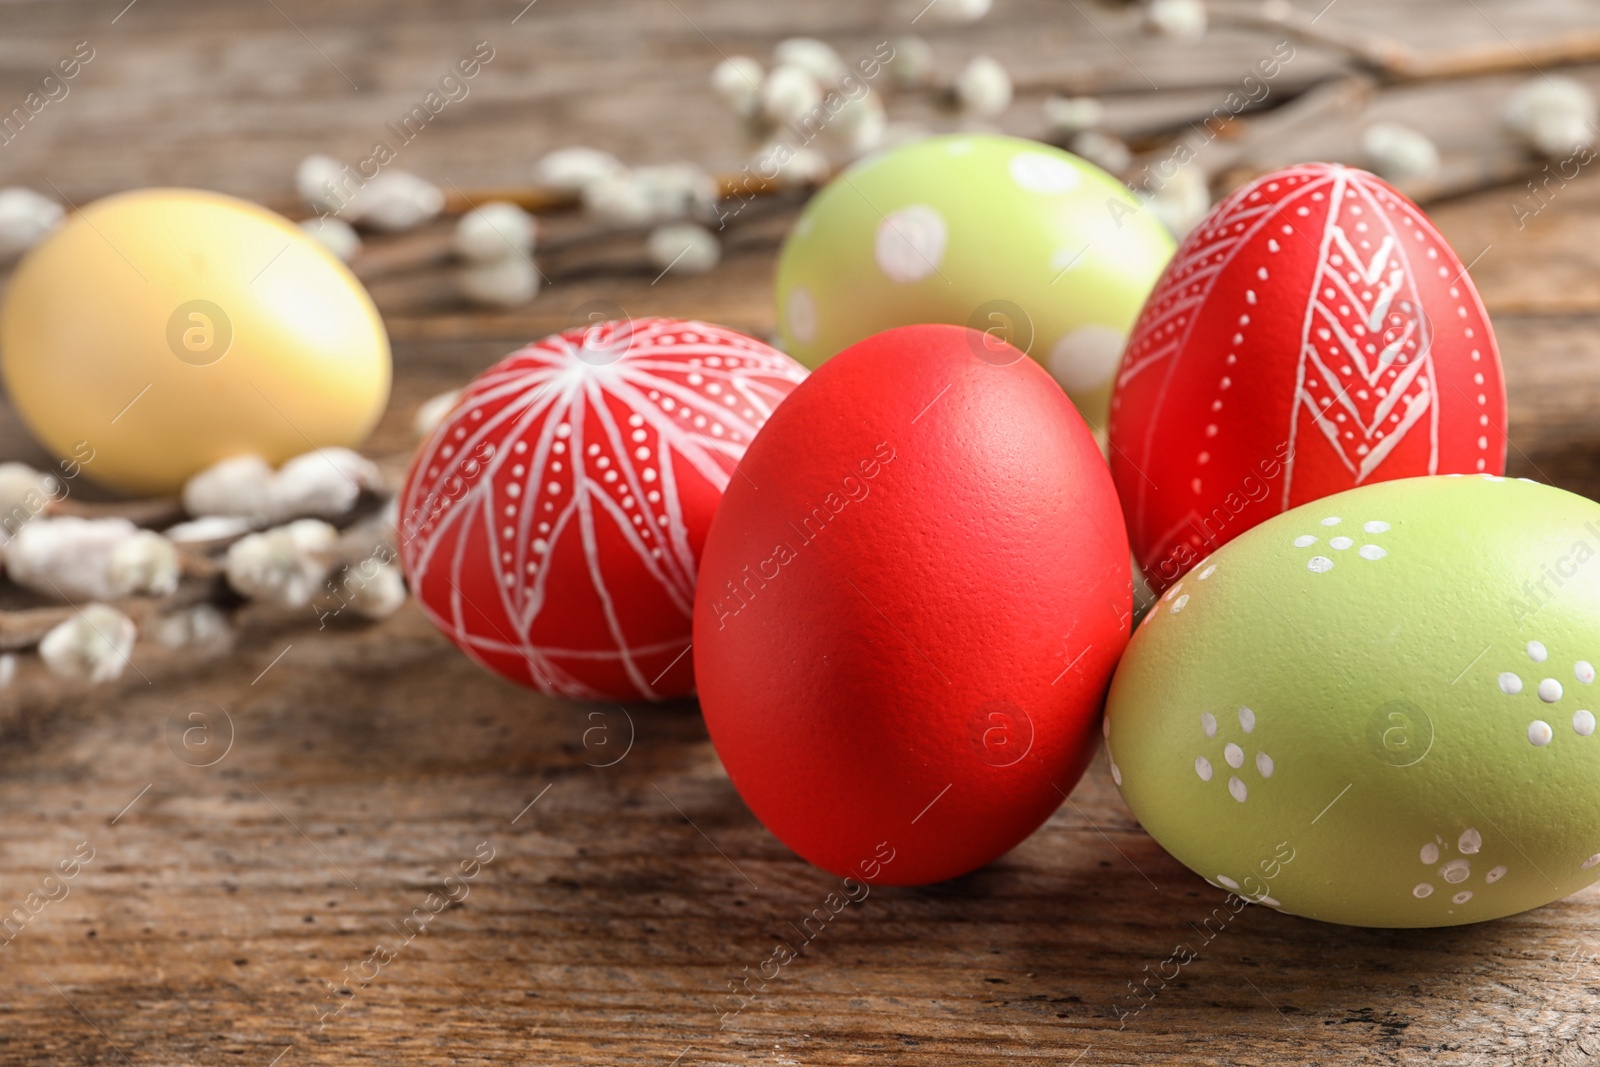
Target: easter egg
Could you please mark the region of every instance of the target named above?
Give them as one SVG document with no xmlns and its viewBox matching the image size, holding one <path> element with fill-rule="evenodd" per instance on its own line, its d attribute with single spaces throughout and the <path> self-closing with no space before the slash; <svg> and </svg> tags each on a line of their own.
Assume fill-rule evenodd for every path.
<svg viewBox="0 0 1600 1067">
<path fill-rule="evenodd" d="M 375 425 L 387 401 L 391 369 L 387 336 L 372 300 L 348 269 L 296 226 L 264 208 L 228 196 L 195 190 L 150 189 L 107 197 L 75 213 L 22 261 L 11 281 L 0 317 L 0 366 L 11 401 L 40 442 L 61 457 L 94 454 L 82 470 L 97 482 L 135 493 L 175 493 L 189 476 L 226 457 L 253 452 L 274 464 L 322 446 L 357 446 Z"/>
<path fill-rule="evenodd" d="M 925 325 L 892 329 L 844 350 L 798 388 L 755 438 L 711 525 L 696 598 L 694 644 L 701 706 L 713 743 L 741 797 L 767 828 L 803 858 L 834 873 L 891 884 L 920 884 L 954 877 L 987 863 L 1025 838 L 1061 803 L 1091 757 L 1103 695 L 1130 623 L 1130 562 L 1110 475 L 1081 416 L 1045 372 L 1018 352 L 961 326 Z"/>
<path fill-rule="evenodd" d="M 1114 370 L 1139 309 L 1174 249 L 1172 237 L 1120 181 L 1079 157 L 1042 143 L 999 135 L 958 134 L 931 138 L 868 156 L 834 179 L 810 201 L 784 244 L 776 274 L 782 348 L 812 367 L 859 340 L 891 327 L 919 323 L 954 323 L 985 331 L 1025 351 L 1047 368 L 1097 430 L 1102 429 Z"/>
<path fill-rule="evenodd" d="M 1386 479 L 1445 473 L 1504 473 L 1506 411 L 1503 377 L 1492 328 L 1464 265 L 1422 211 L 1371 173 L 1334 164 L 1310 163 L 1268 174 L 1227 197 L 1186 239 L 1142 311 L 1117 378 L 1110 419 L 1110 463 L 1125 507 L 1134 554 L 1153 589 L 1162 590 L 1207 552 L 1280 511 L 1339 491 Z"/>
<path fill-rule="evenodd" d="M 1381 482 L 1325 497 L 1269 519 L 1220 548 L 1169 590 L 1135 631 L 1111 688 L 1105 723 L 1114 776 L 1134 816 L 1171 855 L 1220 888 L 1294 914 L 1346 924 L 1388 927 L 1448 926 L 1510 915 L 1572 893 L 1600 878 L 1600 737 L 1596 737 L 1595 665 L 1600 658 L 1600 505 L 1556 488 L 1491 476 L 1450 475 Z"/>
<path fill-rule="evenodd" d="M 708 323 L 657 318 L 603 323 L 551 336 L 511 354 L 476 378 L 415 454 L 399 502 L 398 540 L 403 570 L 426 615 L 466 654 L 501 677 L 556 695 L 609 700 L 664 700 L 692 693 L 694 672 L 689 649 L 698 560 L 713 513 L 754 434 L 807 372 L 794 361 L 759 341 Z"/>
</svg>

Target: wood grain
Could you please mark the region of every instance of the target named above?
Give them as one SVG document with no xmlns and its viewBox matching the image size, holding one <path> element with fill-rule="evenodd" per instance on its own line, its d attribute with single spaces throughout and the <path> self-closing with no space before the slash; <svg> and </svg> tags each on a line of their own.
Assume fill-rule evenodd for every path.
<svg viewBox="0 0 1600 1067">
<path fill-rule="evenodd" d="M 929 889 L 877 889 L 831 923 L 760 997 L 733 1016 L 728 989 L 833 888 L 756 824 L 727 783 L 693 705 L 629 709 L 549 700 L 495 681 L 452 651 L 412 607 L 380 626 L 246 608 L 229 648 L 170 650 L 143 638 L 122 681 L 93 689 L 62 686 L 26 657 L 0 717 L 0 913 L 22 905 L 81 841 L 94 857 L 0 947 L 0 1064 L 692 1064 L 1368 1064 L 1580 1064 L 1599 1051 L 1600 890 L 1480 927 L 1406 932 L 1344 929 L 1250 908 L 1218 925 L 1222 896 L 1166 856 L 1132 821 L 1100 763 L 1038 834 L 982 872 Z M 293 164 L 313 150 L 354 158 L 453 61 L 483 39 L 497 51 L 471 92 L 405 149 L 401 165 L 463 188 L 524 184 L 543 151 L 581 141 L 641 162 L 688 158 L 728 170 L 750 149 L 705 86 L 719 51 L 767 56 L 777 38 L 806 32 L 853 54 L 905 29 L 917 9 L 829 0 L 761 6 L 730 0 L 540 0 L 514 21 L 522 2 L 239 3 L 13 0 L 0 5 L 0 103 L 16 98 L 77 40 L 97 50 L 71 92 L 0 153 L 0 182 L 54 186 L 75 202 L 146 182 L 204 185 L 272 201 L 288 195 Z M 1584 173 L 1519 228 L 1508 188 L 1451 200 L 1434 213 L 1476 278 L 1497 328 L 1509 379 L 1512 470 L 1600 498 L 1600 184 Z M 772 253 L 789 217 L 778 212 L 704 277 L 570 269 L 521 311 L 484 315 L 450 296 L 447 264 L 372 279 L 396 346 L 395 394 L 371 451 L 405 452 L 414 407 L 599 299 L 635 314 L 691 314 L 770 336 Z M 1054 87 L 1106 93 L 1115 125 L 1129 134 L 1174 127 L 1227 92 L 1273 42 L 1265 33 L 1224 26 L 1199 48 L 1137 35 L 1135 11 L 1069 0 L 999 0 L 991 18 L 969 28 L 927 28 L 949 72 L 980 50 L 1003 57 L 1023 87 L 1002 128 L 1041 134 L 1040 99 Z M 1519 76 L 1382 91 L 1366 113 L 1325 121 L 1270 146 L 1285 158 L 1355 158 L 1361 127 L 1373 117 L 1402 119 L 1430 132 L 1449 160 L 1510 150 L 1491 117 Z M 1341 1 L 1327 16 L 1431 50 L 1537 40 L 1596 21 L 1582 3 Z M 403 926 L 486 841 L 494 857 L 408 942 Z M 1338 73 L 1339 54 L 1307 44 L 1285 74 L 1285 94 Z M 0 408 L 0 457 L 44 461 L 9 408 Z M 1199 953 L 1173 980 L 1143 985 L 1182 942 Z M 905 97 L 893 113 L 948 124 L 925 99 Z M 365 965 L 381 942 L 395 958 Z"/>
</svg>

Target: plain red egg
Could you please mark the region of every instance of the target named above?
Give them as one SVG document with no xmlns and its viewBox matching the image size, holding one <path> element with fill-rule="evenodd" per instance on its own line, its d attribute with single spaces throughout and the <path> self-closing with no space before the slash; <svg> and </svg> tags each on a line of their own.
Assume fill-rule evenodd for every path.
<svg viewBox="0 0 1600 1067">
<path fill-rule="evenodd" d="M 1488 317 L 1459 258 L 1421 210 L 1373 174 L 1335 164 L 1307 163 L 1269 174 L 1229 195 L 1186 239 L 1145 305 L 1128 344 L 1113 393 L 1109 430 L 1111 468 L 1125 508 L 1133 551 L 1152 588 L 1161 591 L 1217 546 L 1287 508 L 1370 482 L 1428 474 L 1504 472 L 1506 404 L 1501 363 Z"/>
<path fill-rule="evenodd" d="M 401 497 L 398 532 L 403 570 L 427 617 L 469 656 L 503 677 L 557 695 L 618 700 L 663 700 L 692 693 L 691 618 L 700 550 L 723 491 L 755 433 L 807 372 L 797 362 L 755 339 L 703 322 L 647 319 L 599 324 L 546 338 L 507 357 L 475 379 L 414 457 Z"/>
<path fill-rule="evenodd" d="M 1045 371 L 1002 341 L 956 325 L 918 325 L 886 331 L 842 351 L 795 390 L 756 437 L 711 526 L 695 601 L 695 659 L 702 709 L 717 751 L 742 798 L 769 830 L 800 855 L 828 871 L 888 884 L 932 883 L 974 870 L 1018 844 L 1060 805 L 1093 755 L 1104 693 L 1130 629 L 1131 586 L 1127 540 L 1110 475 L 1080 414 Z"/>
</svg>

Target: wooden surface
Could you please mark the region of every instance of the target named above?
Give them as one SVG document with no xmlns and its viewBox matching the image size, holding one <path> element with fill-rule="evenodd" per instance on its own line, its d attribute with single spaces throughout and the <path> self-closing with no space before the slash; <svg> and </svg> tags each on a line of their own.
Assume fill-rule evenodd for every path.
<svg viewBox="0 0 1600 1067">
<path fill-rule="evenodd" d="M 63 858 L 94 855 L 0 951 L 0 1064 L 26 1064 L 795 1064 L 1584 1063 L 1600 1048 L 1600 891 L 1480 927 L 1412 932 L 1346 930 L 1249 907 L 1206 943 L 1195 931 L 1223 901 L 1136 828 L 1098 760 L 1070 800 L 1034 837 L 984 870 L 943 886 L 876 890 L 842 914 L 741 1013 L 726 993 L 835 886 L 768 836 L 730 789 L 693 706 L 627 709 L 546 700 L 490 679 L 447 646 L 410 607 L 384 625 L 317 628 L 309 613 L 243 612 L 232 649 L 172 652 L 143 639 L 122 681 L 90 690 L 51 683 L 32 659 L 8 692 L 0 748 L 0 912 L 20 906 Z M 297 159 L 317 149 L 352 159 L 475 41 L 492 40 L 497 55 L 467 98 L 407 148 L 400 165 L 466 188 L 522 182 L 543 151 L 582 141 L 642 162 L 687 157 L 728 168 L 748 150 L 705 86 L 718 50 L 766 55 L 781 36 L 819 34 L 850 56 L 903 29 L 916 10 L 830 0 L 778 4 L 725 0 L 549 0 L 484 3 L 139 0 L 74 3 L 0 3 L 0 102 L 12 100 L 79 39 L 97 50 L 70 93 L 0 154 L 0 184 L 24 182 L 78 201 L 141 183 L 185 183 L 282 200 Z M 1600 183 L 1586 173 L 1519 230 L 1503 188 L 1437 205 L 1436 218 L 1472 269 L 1498 329 L 1510 386 L 1512 471 L 1600 496 Z M 704 278 L 574 270 L 516 314 L 479 315 L 443 296 L 440 271 L 372 281 L 397 345 L 396 395 L 371 451 L 403 453 L 414 406 L 599 297 L 631 312 L 697 315 L 768 335 L 772 252 L 793 209 L 778 208 Z M 1137 37 L 1131 13 L 1078 0 L 1000 0 L 978 27 L 928 31 L 948 68 L 982 48 L 1004 58 L 1025 89 L 1000 126 L 1036 135 L 1048 85 L 1103 90 L 1125 129 L 1148 128 L 1214 106 L 1273 38 L 1221 28 L 1199 48 Z M 1327 16 L 1433 47 L 1535 38 L 1600 19 L 1589 2 L 1341 0 Z M 1491 119 L 1515 75 L 1478 83 L 1422 85 L 1382 95 L 1370 114 L 1413 121 L 1457 159 L 1500 140 Z M 1287 158 L 1350 155 L 1364 119 L 1347 114 L 1271 147 Z M 409 943 L 402 926 L 475 853 L 494 856 Z M 1182 942 L 1200 955 L 1139 1011 L 1132 990 Z M 1336 54 L 1306 45 L 1285 77 L 1300 87 L 1336 71 Z M 7 410 L 0 413 L 0 458 L 41 458 Z M 209 734 L 176 737 L 195 710 L 212 716 Z M 892 103 L 895 115 L 933 116 L 926 100 Z"/>
</svg>

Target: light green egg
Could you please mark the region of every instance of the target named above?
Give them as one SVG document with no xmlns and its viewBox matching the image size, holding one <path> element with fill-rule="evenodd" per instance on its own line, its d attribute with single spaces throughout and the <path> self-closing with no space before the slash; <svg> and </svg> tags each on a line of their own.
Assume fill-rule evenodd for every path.
<svg viewBox="0 0 1600 1067">
<path fill-rule="evenodd" d="M 1131 326 L 1174 249 L 1174 241 L 1149 209 L 1107 172 L 1065 151 L 1037 142 L 998 135 L 959 134 L 934 137 L 869 156 L 835 178 L 811 200 L 784 245 L 776 273 L 781 347 L 812 368 L 852 343 L 892 327 L 917 323 L 969 324 L 1022 348 L 1049 370 L 1096 430 L 1103 428 L 1112 380 Z"/>
<path fill-rule="evenodd" d="M 1349 925 L 1423 928 L 1493 919 L 1545 904 L 1589 885 L 1600 875 L 1600 696 L 1593 685 L 1600 654 L 1600 504 L 1549 486 L 1488 476 L 1440 476 L 1384 482 L 1344 492 L 1278 515 L 1226 544 L 1163 596 L 1136 631 L 1109 692 L 1106 727 L 1114 777 L 1133 814 L 1163 847 L 1214 885 L 1293 914 Z"/>
</svg>

